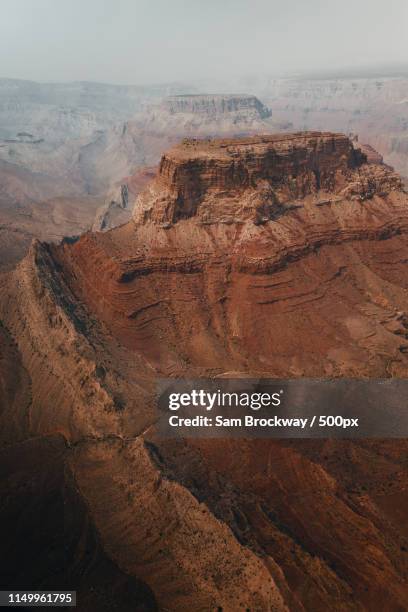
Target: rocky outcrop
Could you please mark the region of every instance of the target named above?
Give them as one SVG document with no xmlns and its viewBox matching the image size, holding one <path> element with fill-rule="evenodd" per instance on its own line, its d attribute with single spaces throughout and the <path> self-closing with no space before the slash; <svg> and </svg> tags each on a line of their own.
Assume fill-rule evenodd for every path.
<svg viewBox="0 0 408 612">
<path fill-rule="evenodd" d="M 269 118 L 272 114 L 271 110 L 264 105 L 255 96 L 241 94 L 237 95 L 209 94 L 196 94 L 194 95 L 182 95 L 170 96 L 164 99 L 162 103 L 162 108 L 172 114 L 179 113 L 188 113 L 208 115 L 214 118 L 220 115 L 235 113 L 238 118 L 240 111 L 243 117 L 251 115 L 260 119 L 264 119 Z"/>
<path fill-rule="evenodd" d="M 359 143 L 357 138 L 353 143 L 356 148 L 361 150 L 366 157 L 368 164 L 374 164 L 383 165 L 384 161 L 383 156 L 370 145 L 366 144 Z"/>
<path fill-rule="evenodd" d="M 347 611 L 406 609 L 407 538 L 401 526 L 401 510 L 407 503 L 406 443 L 402 441 L 287 441 L 164 440 L 157 437 L 155 383 L 157 376 L 198 377 L 248 374 L 257 377 L 373 377 L 406 376 L 408 369 L 407 317 L 408 198 L 395 174 L 386 167 L 369 163 L 342 134 L 309 134 L 218 142 L 187 142 L 165 154 L 159 174 L 138 199 L 134 220 L 109 232 L 92 233 L 54 247 L 36 242 L 28 256 L 2 285 L 0 307 L 8 353 L 17 354 L 26 406 L 9 431 L 20 439 L 60 435 L 65 441 L 64 462 L 103 549 L 118 573 L 145 586 L 146 604 L 170 610 Z M 273 192 L 275 209 L 258 218 L 260 198 L 269 202 Z M 0 397 L 7 397 L 13 411 L 16 394 L 9 385 L 0 386 Z"/>
<path fill-rule="evenodd" d="M 136 221 L 152 220 L 164 224 L 195 216 L 206 222 L 223 220 L 242 221 L 251 218 L 258 223 L 267 221 L 283 213 L 288 205 L 299 206 L 298 201 L 312 194 L 325 193 L 334 196 L 369 198 L 371 193 L 388 193 L 393 190 L 401 189 L 401 181 L 398 176 L 384 168 L 369 168 L 365 163 L 367 159 L 360 149 L 355 149 L 347 137 L 330 133 L 310 133 L 255 137 L 239 140 L 211 140 L 205 141 L 185 140 L 162 157 L 158 177 L 138 199 L 135 206 L 134 217 Z"/>
</svg>

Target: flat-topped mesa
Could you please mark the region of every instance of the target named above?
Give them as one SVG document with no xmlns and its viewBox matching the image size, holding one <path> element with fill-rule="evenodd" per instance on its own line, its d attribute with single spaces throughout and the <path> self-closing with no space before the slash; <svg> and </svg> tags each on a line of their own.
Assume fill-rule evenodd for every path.
<svg viewBox="0 0 408 612">
<path fill-rule="evenodd" d="M 165 110 L 173 114 L 182 113 L 189 113 L 212 116 L 217 116 L 226 114 L 243 112 L 252 114 L 259 119 L 266 119 L 272 115 L 271 110 L 264 105 L 256 96 L 244 94 L 197 94 L 189 95 L 180 95 L 170 96 L 164 99 L 162 106 Z"/>
<path fill-rule="evenodd" d="M 375 166 L 367 164 L 367 158 L 345 135 L 325 132 L 306 132 L 289 134 L 265 135 L 238 139 L 208 140 L 185 139 L 162 156 L 158 177 L 138 197 L 134 211 L 134 221 L 139 222 L 153 221 L 166 226 L 185 218 L 195 217 L 202 223 L 253 221 L 258 224 L 275 219 L 291 209 L 300 207 L 308 196 L 322 200 L 326 198 L 364 200 L 402 187 L 401 180 L 391 169 L 381 165 Z"/>
</svg>

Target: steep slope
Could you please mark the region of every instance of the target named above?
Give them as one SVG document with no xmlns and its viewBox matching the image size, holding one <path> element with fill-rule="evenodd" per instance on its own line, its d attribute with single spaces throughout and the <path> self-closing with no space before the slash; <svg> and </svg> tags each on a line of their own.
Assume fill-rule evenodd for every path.
<svg viewBox="0 0 408 612">
<path fill-rule="evenodd" d="M 403 518 L 407 500 L 407 443 L 403 441 L 160 440 L 156 433 L 155 379 L 159 376 L 220 376 L 246 373 L 257 376 L 407 376 L 408 198 L 396 173 L 380 163 L 371 164 L 346 136 L 330 133 L 303 133 L 214 141 L 186 141 L 164 154 L 157 176 L 138 197 L 132 221 L 107 233 L 89 233 L 77 241 L 51 246 L 37 242 L 15 272 L 2 280 L 0 310 L 7 337 L 17 339 L 20 362 L 31 382 L 29 406 L 13 426 L 12 438 L 61 436 L 67 441 L 66 460 L 73 482 L 85 504 L 103 550 L 121 572 L 148 585 L 161 608 L 172 610 L 348 610 L 403 610 L 408 606 L 407 577 L 407 535 Z"/>
</svg>

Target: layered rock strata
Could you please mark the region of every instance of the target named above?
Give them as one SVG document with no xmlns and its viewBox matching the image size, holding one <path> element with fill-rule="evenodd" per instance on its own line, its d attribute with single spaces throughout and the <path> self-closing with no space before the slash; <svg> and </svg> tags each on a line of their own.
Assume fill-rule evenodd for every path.
<svg viewBox="0 0 408 612">
<path fill-rule="evenodd" d="M 86 507 L 104 551 L 120 573 L 146 586 L 146 605 L 171 610 L 294 610 L 404 610 L 408 605 L 406 584 L 408 543 L 403 518 L 407 500 L 407 444 L 403 441 L 290 441 L 160 440 L 156 434 L 155 380 L 159 376 L 298 376 L 405 377 L 408 370 L 408 235 L 408 198 L 397 175 L 382 164 L 370 164 L 344 135 L 309 133 L 223 141 L 185 142 L 164 155 L 158 175 L 139 197 L 132 221 L 107 233 L 91 234 L 56 247 L 35 242 L 28 257 L 2 283 L 1 316 L 8 345 L 7 354 L 17 351 L 25 405 L 9 432 L 16 441 L 59 434 L 65 442 L 70 477 Z M 14 403 L 13 385 L 0 385 L 0 396 Z"/>
<path fill-rule="evenodd" d="M 367 166 L 367 158 L 359 149 L 355 149 L 347 137 L 335 134 L 311 132 L 285 135 L 256 137 L 237 140 L 209 140 L 205 142 L 185 139 L 182 146 L 175 147 L 163 156 L 157 178 L 139 198 L 134 209 L 135 220 L 144 222 L 148 219 L 163 223 L 173 223 L 180 219 L 196 216 L 203 221 L 215 220 L 244 221 L 251 218 L 260 221 L 267 221 L 284 212 L 287 206 L 302 206 L 300 201 L 311 195 L 326 193 L 345 199 L 354 196 L 369 198 L 369 192 L 384 194 L 401 187 L 401 179 L 381 165 L 374 169 Z"/>
<path fill-rule="evenodd" d="M 259 119 L 265 119 L 271 116 L 272 112 L 255 96 L 241 94 L 237 95 L 209 94 L 199 94 L 181 95 L 170 96 L 164 99 L 161 107 L 172 114 L 181 113 L 187 113 L 202 114 L 214 117 L 220 115 L 240 112 L 246 115 L 250 114 Z"/>
</svg>

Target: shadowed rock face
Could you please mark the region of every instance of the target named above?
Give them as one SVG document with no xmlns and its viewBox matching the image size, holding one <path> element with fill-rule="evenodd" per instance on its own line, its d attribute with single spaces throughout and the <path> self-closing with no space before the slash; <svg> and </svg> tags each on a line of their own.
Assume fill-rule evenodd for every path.
<svg viewBox="0 0 408 612">
<path fill-rule="evenodd" d="M 157 176 L 139 196 L 132 221 L 107 233 L 87 234 L 74 243 L 51 247 L 39 242 L 2 287 L 1 316 L 10 335 L 17 339 L 28 405 L 14 421 L 10 435 L 17 440 L 59 434 L 69 442 L 65 462 L 109 558 L 117 568 L 151 588 L 160 607 L 172 610 L 402 610 L 407 607 L 407 535 L 403 516 L 407 503 L 407 444 L 403 441 L 162 441 L 156 435 L 155 377 L 160 376 L 220 376 L 246 373 L 255 376 L 405 377 L 407 372 L 408 323 L 408 198 L 396 173 L 380 163 L 370 164 L 345 136 L 327 132 L 221 141 L 186 141 L 164 155 Z"/>
<path fill-rule="evenodd" d="M 44 436 L 8 446 L 0 451 L 1 465 L 1 484 L 0 531 L 3 553 L 0 564 L 2 583 L 15 591 L 39 588 L 77 590 L 78 609 L 83 612 L 94 610 L 108 612 L 115 608 L 125 612 L 145 612 L 158 610 L 153 596 L 145 585 L 120 571 L 105 554 L 83 501 L 77 493 L 74 482 L 69 475 L 68 451 L 66 443 L 61 436 Z"/>
</svg>

